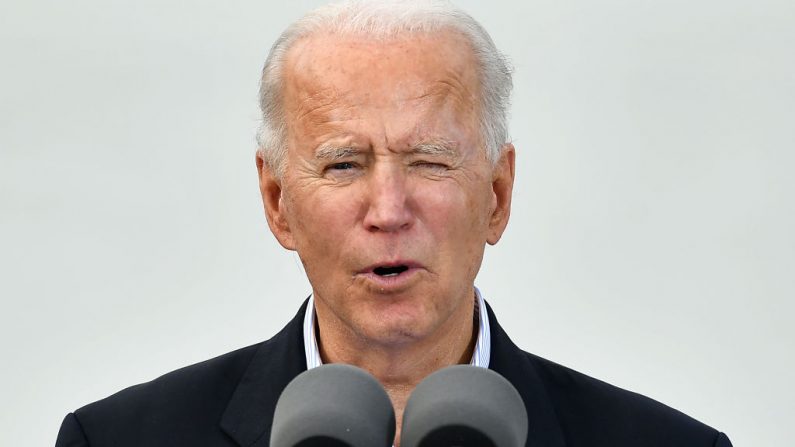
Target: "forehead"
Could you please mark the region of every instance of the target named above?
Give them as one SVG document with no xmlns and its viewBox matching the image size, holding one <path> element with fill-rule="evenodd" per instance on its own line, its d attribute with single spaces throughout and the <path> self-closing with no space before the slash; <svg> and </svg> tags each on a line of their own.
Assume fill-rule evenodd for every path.
<svg viewBox="0 0 795 447">
<path fill-rule="evenodd" d="M 288 119 L 313 118 L 322 122 L 329 113 L 344 114 L 346 108 L 393 109 L 420 104 L 427 108 L 452 107 L 457 112 L 474 116 L 479 88 L 475 59 L 469 43 L 458 32 L 446 31 L 384 39 L 361 36 L 316 35 L 303 38 L 292 47 L 285 61 L 283 98 Z"/>
<path fill-rule="evenodd" d="M 447 67 L 454 73 L 461 73 L 462 69 L 472 69 L 474 65 L 474 57 L 471 46 L 462 34 L 453 30 L 438 30 L 440 31 L 381 37 L 375 37 L 364 34 L 349 34 L 319 33 L 311 34 L 300 39 L 291 47 L 286 58 L 288 67 L 292 65 L 296 71 L 293 75 L 308 74 L 316 74 L 317 70 L 334 69 L 333 75 L 339 75 L 354 72 L 356 68 L 367 68 L 369 72 L 387 67 L 394 68 L 403 67 L 397 74 L 409 75 L 418 73 L 414 68 L 422 68 L 422 71 L 428 72 Z"/>
</svg>

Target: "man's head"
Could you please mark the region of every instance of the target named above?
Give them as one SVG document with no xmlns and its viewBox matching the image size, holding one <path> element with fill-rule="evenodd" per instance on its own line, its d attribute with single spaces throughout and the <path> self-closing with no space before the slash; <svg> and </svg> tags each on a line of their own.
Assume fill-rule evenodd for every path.
<svg viewBox="0 0 795 447">
<path fill-rule="evenodd" d="M 394 2 L 389 4 L 357 3 L 323 9 L 295 24 L 274 47 L 265 69 L 262 90 L 265 135 L 258 156 L 261 189 L 270 227 L 282 246 L 298 252 L 313 288 L 319 318 L 347 334 L 381 344 L 405 343 L 453 329 L 446 326 L 471 310 L 474 279 L 479 269 L 485 244 L 499 241 L 508 219 L 513 178 L 513 147 L 505 141 L 505 110 L 510 82 L 507 68 L 485 33 L 473 20 L 443 4 Z M 485 81 L 485 73 L 500 72 L 505 78 L 498 89 Z M 480 30 L 478 42 L 461 28 Z M 490 57 L 483 56 L 483 41 L 493 50 Z M 498 61 L 498 67 L 485 67 L 485 61 Z"/>
</svg>

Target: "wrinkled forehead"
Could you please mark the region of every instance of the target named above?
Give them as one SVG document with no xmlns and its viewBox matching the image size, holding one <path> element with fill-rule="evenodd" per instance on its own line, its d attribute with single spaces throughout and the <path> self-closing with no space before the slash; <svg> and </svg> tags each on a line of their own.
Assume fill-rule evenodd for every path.
<svg viewBox="0 0 795 447">
<path fill-rule="evenodd" d="M 345 100 L 359 104 L 366 103 L 375 106 L 404 101 L 439 98 L 455 100 L 457 108 L 470 113 L 475 111 L 479 94 L 479 81 L 475 58 L 470 45 L 464 37 L 455 31 L 445 30 L 436 32 L 385 38 L 375 38 L 362 35 L 313 35 L 302 38 L 290 50 L 285 61 L 283 99 L 308 110 L 321 105 L 325 102 Z"/>
</svg>

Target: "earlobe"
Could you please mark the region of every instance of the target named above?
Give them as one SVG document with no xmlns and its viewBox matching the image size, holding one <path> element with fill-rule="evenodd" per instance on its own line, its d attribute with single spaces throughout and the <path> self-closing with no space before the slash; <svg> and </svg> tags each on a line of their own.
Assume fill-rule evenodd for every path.
<svg viewBox="0 0 795 447">
<path fill-rule="evenodd" d="M 494 201 L 494 207 L 490 217 L 487 241 L 490 245 L 496 244 L 500 239 L 507 225 L 509 219 L 510 213 L 512 194 L 515 172 L 515 151 L 514 146 L 510 143 L 506 143 L 501 149 L 500 158 L 494 168 L 494 172 L 492 182 L 492 190 Z"/>
<path fill-rule="evenodd" d="M 256 163 L 258 174 L 260 190 L 267 222 L 271 231 L 281 245 L 288 250 L 295 250 L 294 242 L 287 217 L 287 211 L 283 199 L 283 192 L 281 184 L 281 180 L 277 178 L 273 170 L 263 158 L 259 150 L 256 155 Z"/>
</svg>

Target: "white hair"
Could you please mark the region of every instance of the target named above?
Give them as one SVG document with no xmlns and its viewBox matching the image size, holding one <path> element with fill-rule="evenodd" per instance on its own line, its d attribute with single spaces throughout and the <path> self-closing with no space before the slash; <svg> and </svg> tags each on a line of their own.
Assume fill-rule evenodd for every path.
<svg viewBox="0 0 795 447">
<path fill-rule="evenodd" d="M 286 126 L 282 103 L 283 65 L 288 52 L 299 39 L 316 34 L 359 35 L 375 39 L 397 38 L 405 35 L 430 33 L 449 30 L 460 32 L 470 45 L 476 60 L 480 84 L 479 113 L 480 131 L 487 157 L 493 164 L 498 160 L 501 148 L 509 139 L 507 117 L 512 86 L 511 69 L 505 56 L 501 54 L 484 28 L 470 16 L 445 0 L 350 0 L 321 7 L 309 13 L 290 26 L 281 34 L 272 47 L 264 66 L 260 86 L 260 106 L 262 113 L 262 121 L 257 138 L 260 155 L 279 179 L 284 174 L 286 161 Z"/>
</svg>

